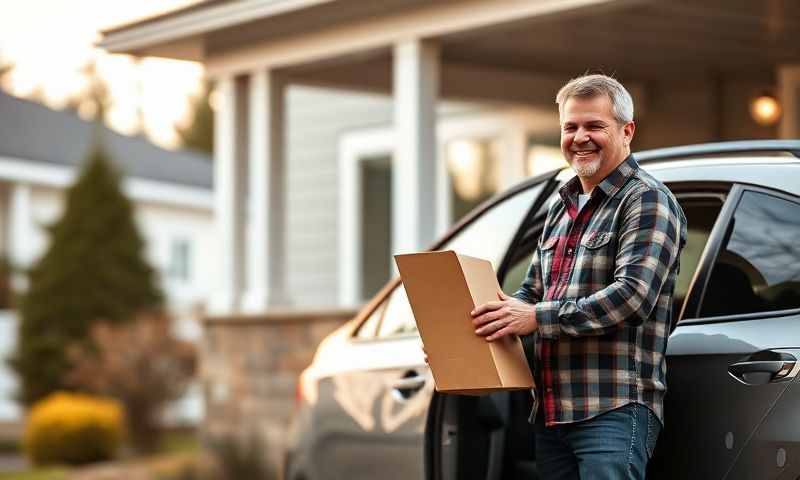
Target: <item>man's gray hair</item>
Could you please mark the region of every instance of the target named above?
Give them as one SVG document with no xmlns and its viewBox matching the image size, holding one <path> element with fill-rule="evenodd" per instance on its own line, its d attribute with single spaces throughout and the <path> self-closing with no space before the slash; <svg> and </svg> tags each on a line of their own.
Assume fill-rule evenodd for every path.
<svg viewBox="0 0 800 480">
<path fill-rule="evenodd" d="M 560 114 L 567 100 L 572 97 L 591 98 L 601 95 L 605 95 L 610 99 L 614 116 L 618 123 L 625 124 L 633 120 L 634 109 L 632 97 L 620 82 L 613 78 L 602 74 L 591 74 L 572 79 L 560 89 L 556 97 L 556 102 L 559 106 Z"/>
</svg>

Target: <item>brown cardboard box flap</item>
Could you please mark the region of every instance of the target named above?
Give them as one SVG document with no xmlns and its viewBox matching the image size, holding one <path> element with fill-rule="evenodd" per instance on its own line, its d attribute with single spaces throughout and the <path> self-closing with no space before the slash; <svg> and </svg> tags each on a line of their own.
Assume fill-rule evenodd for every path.
<svg viewBox="0 0 800 480">
<path fill-rule="evenodd" d="M 476 394 L 499 390 L 530 388 L 533 383 L 520 341 L 515 337 L 504 338 L 500 341 L 488 342 L 476 333 L 470 312 L 478 305 L 498 299 L 499 285 L 490 262 L 448 251 L 399 255 L 395 257 L 420 334 L 425 345 L 437 390 L 455 393 Z"/>
<path fill-rule="evenodd" d="M 520 341 L 517 337 L 507 336 L 488 343 L 503 386 L 511 388 L 524 388 L 532 386 L 532 379 L 525 355 Z M 498 301 L 501 288 L 498 283 L 496 275 L 489 261 L 460 254 L 458 256 L 475 307 L 491 301 Z"/>
</svg>

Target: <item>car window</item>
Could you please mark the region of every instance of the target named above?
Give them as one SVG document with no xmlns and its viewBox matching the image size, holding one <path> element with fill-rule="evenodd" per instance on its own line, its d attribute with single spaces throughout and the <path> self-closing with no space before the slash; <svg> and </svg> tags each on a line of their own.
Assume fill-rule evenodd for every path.
<svg viewBox="0 0 800 480">
<path fill-rule="evenodd" d="M 516 231 L 544 185 L 540 183 L 539 185 L 521 192 L 497 205 L 477 219 L 444 245 L 440 250 L 453 250 L 457 253 L 489 260 L 496 271 Z"/>
<path fill-rule="evenodd" d="M 797 240 L 800 236 L 800 204 L 768 194 L 745 190 L 728 227 L 702 301 L 700 317 L 724 316 L 800 308 L 800 244 Z"/>
<path fill-rule="evenodd" d="M 683 194 L 676 197 L 683 210 L 687 220 L 687 241 L 681 253 L 680 264 L 680 271 L 677 278 L 673 298 L 673 321 L 676 320 L 682 309 L 693 277 L 714 225 L 724 203 L 724 196 L 705 196 L 701 194 Z"/>
<path fill-rule="evenodd" d="M 359 327 L 355 334 L 355 337 L 361 339 L 367 339 L 375 337 L 377 333 L 378 324 L 379 324 L 384 310 L 386 306 L 386 302 L 383 302 L 377 306 L 370 315 Z"/>
<path fill-rule="evenodd" d="M 384 314 L 383 320 L 380 325 L 378 333 L 378 338 L 383 338 L 391 336 L 407 334 L 416 332 L 417 329 L 404 287 L 401 283 L 392 293 L 388 299 L 387 305 Z"/>
<path fill-rule="evenodd" d="M 524 280 L 531 262 L 533 253 L 540 239 L 545 218 L 551 202 L 553 198 L 558 196 L 558 189 L 555 189 L 548 200 L 543 203 L 536 215 L 537 220 L 531 223 L 527 228 L 528 229 L 519 241 L 509 259 L 509 267 L 502 281 L 501 287 L 504 292 L 510 295 L 517 291 Z"/>
<path fill-rule="evenodd" d="M 440 250 L 453 250 L 458 253 L 486 259 L 497 269 L 518 227 L 544 185 L 540 184 L 520 192 L 496 205 L 456 234 L 452 239 L 442 246 Z M 377 337 L 382 338 L 399 335 L 413 334 L 418 330 L 404 289 L 401 283 L 383 302 L 386 306 L 378 326 Z"/>
</svg>

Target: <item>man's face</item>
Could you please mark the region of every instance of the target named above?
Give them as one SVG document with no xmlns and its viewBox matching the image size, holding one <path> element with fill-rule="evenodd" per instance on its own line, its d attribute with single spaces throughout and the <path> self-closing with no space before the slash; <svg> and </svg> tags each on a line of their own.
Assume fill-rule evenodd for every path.
<svg viewBox="0 0 800 480">
<path fill-rule="evenodd" d="M 590 180 L 594 186 L 609 174 L 630 152 L 629 146 L 634 130 L 633 121 L 621 126 L 614 117 L 610 100 L 605 94 L 589 98 L 572 97 L 567 100 L 561 109 L 561 149 L 566 160 L 580 178 Z"/>
</svg>

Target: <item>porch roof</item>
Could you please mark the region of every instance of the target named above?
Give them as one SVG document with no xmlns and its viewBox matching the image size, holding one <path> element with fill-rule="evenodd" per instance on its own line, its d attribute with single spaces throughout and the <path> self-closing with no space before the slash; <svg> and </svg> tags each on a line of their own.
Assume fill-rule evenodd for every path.
<svg viewBox="0 0 800 480">
<path fill-rule="evenodd" d="M 776 64 L 800 62 L 795 40 L 800 32 L 800 6 L 788 1 L 753 2 L 748 0 L 510 0 L 503 2 L 480 0 L 452 0 L 433 2 L 418 0 L 276 0 L 211 0 L 168 14 L 103 32 L 101 46 L 113 52 L 174 57 L 205 62 L 212 70 L 243 71 L 261 66 L 280 67 L 327 68 L 332 59 L 338 64 L 389 59 L 392 40 L 406 36 L 436 39 L 441 45 L 442 63 L 461 63 L 558 74 L 573 75 L 587 68 L 636 79 L 732 74 L 771 78 Z"/>
</svg>

